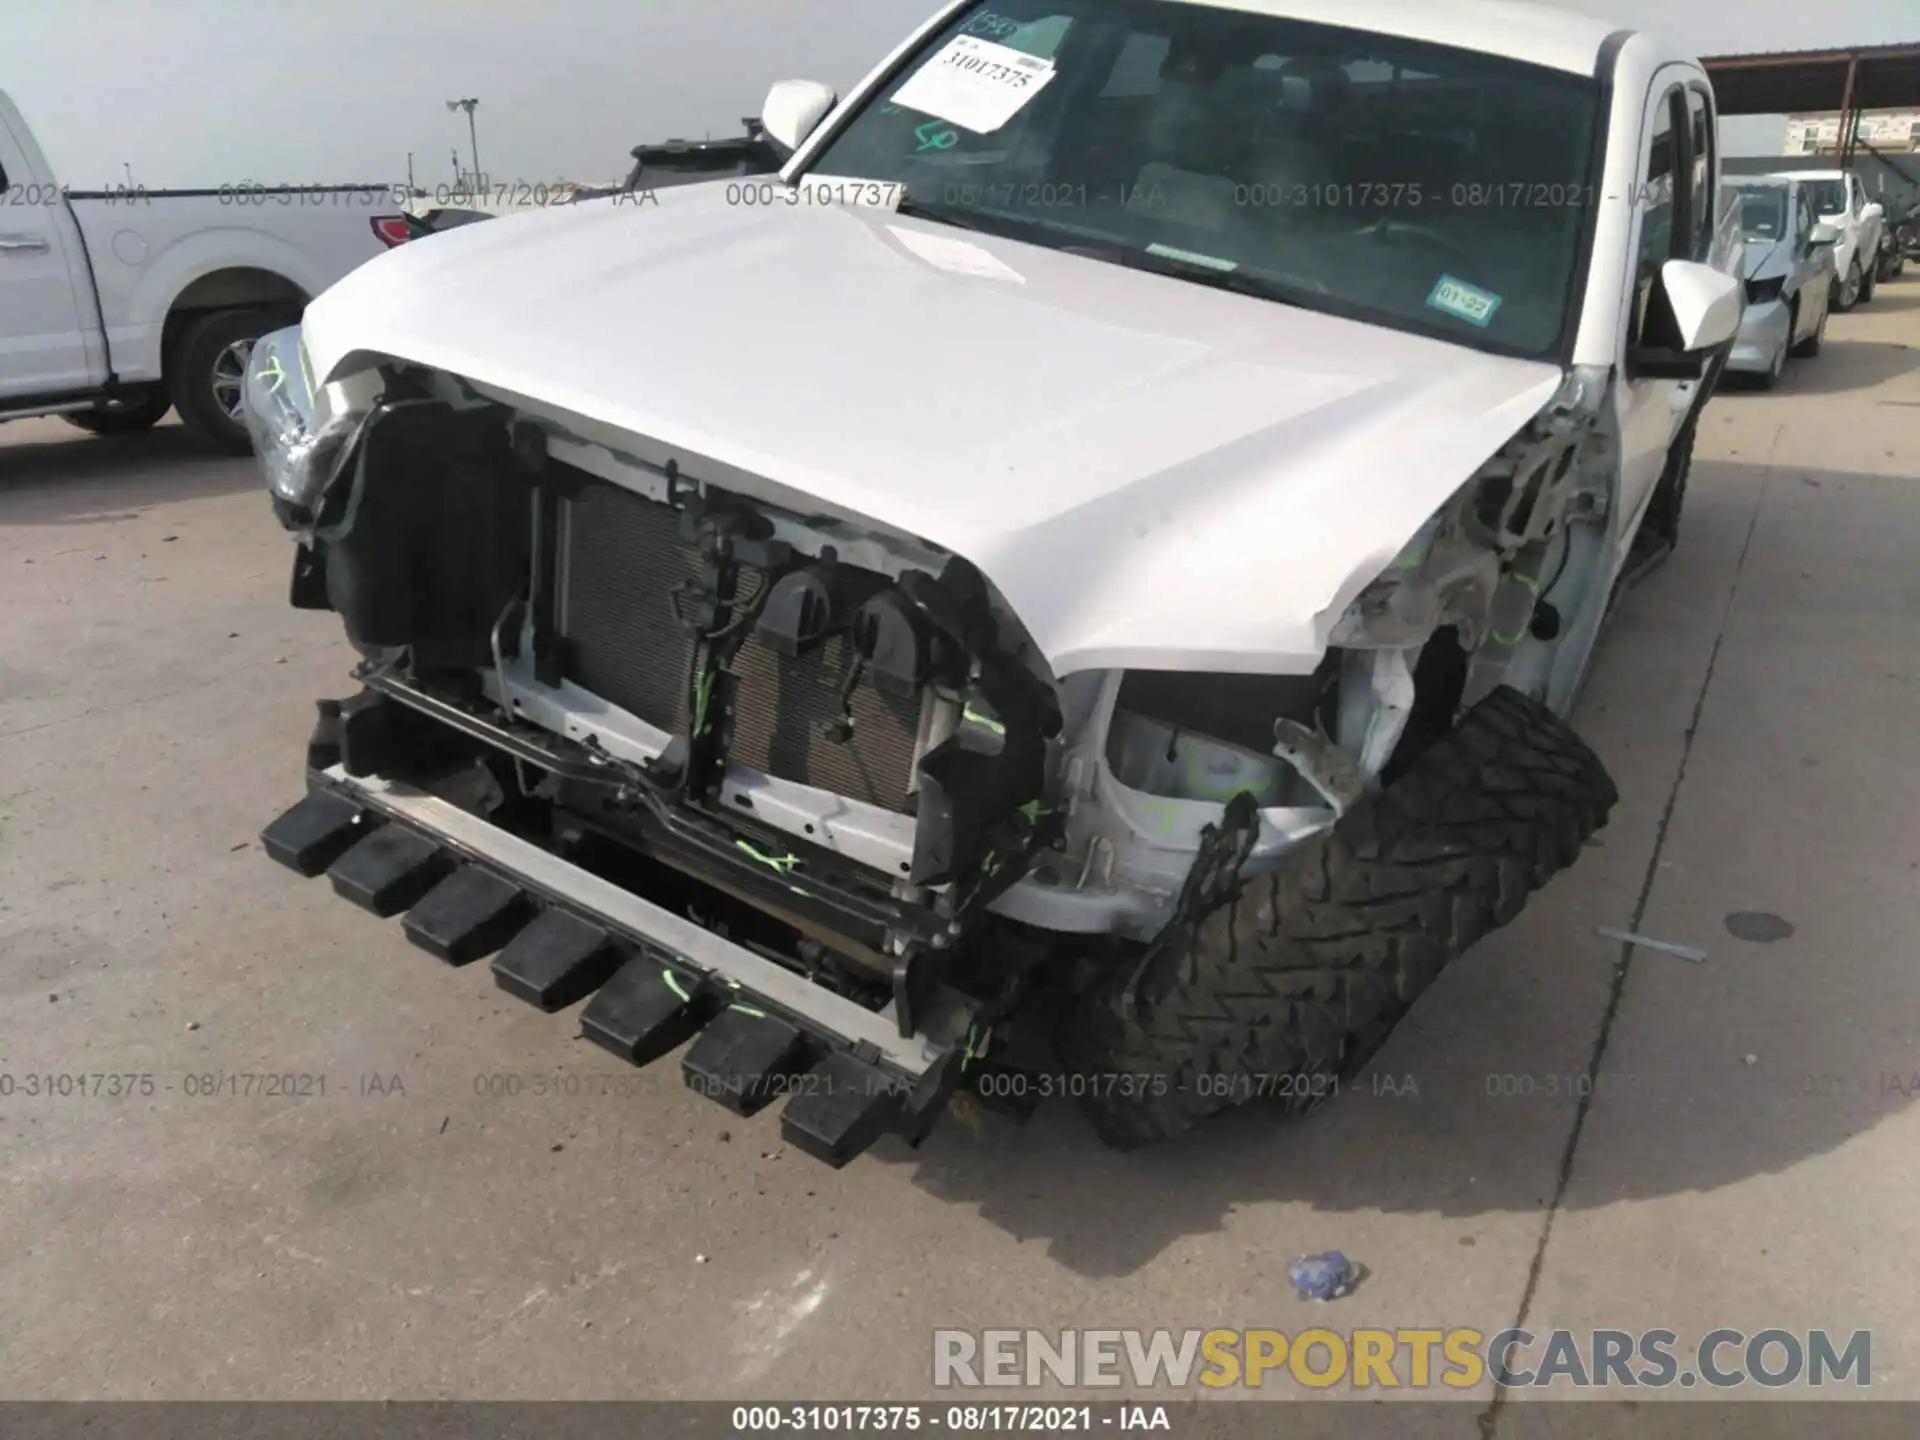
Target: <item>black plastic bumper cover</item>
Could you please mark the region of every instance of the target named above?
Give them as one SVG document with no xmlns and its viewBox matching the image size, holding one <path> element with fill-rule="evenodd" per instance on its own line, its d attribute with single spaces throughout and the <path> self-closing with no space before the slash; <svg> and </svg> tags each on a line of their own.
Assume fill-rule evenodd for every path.
<svg viewBox="0 0 1920 1440">
<path fill-rule="evenodd" d="M 400 785 L 351 778 L 338 769 L 309 772 L 309 795 L 266 827 L 261 841 L 271 857 L 306 877 L 327 873 L 337 892 L 382 917 L 407 911 L 403 929 L 412 942 L 456 966 L 488 955 L 499 988 L 548 1012 L 585 1000 L 581 1034 L 633 1064 L 645 1064 L 692 1040 L 681 1066 L 686 1084 L 738 1114 L 749 1115 L 783 1098 L 782 1132 L 789 1144 L 839 1167 L 889 1132 L 916 1142 L 932 1127 L 958 1076 L 959 1051 L 921 1037 L 901 1038 L 891 1021 L 444 801 Z"/>
</svg>

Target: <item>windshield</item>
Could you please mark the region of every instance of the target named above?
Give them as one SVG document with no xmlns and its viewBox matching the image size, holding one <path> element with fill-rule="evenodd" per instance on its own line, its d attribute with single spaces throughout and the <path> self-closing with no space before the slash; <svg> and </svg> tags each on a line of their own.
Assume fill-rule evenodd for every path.
<svg viewBox="0 0 1920 1440">
<path fill-rule="evenodd" d="M 1744 235 L 1749 238 L 1777 239 L 1784 233 L 1785 215 L 1785 187 L 1769 186 L 1763 187 L 1739 188 L 1741 223 Z"/>
<path fill-rule="evenodd" d="M 1571 318 L 1583 223 L 1590 204 L 1595 87 L 1589 79 L 1466 51 L 1301 21 L 1163 0 L 993 0 L 960 13 L 874 95 L 819 155 L 813 173 L 898 183 L 903 211 L 1509 353 L 1543 356 L 1555 350 Z"/>
<path fill-rule="evenodd" d="M 1815 213 L 1822 217 L 1842 214 L 1848 209 L 1844 182 L 1839 180 L 1818 180 L 1801 182 Z"/>
</svg>

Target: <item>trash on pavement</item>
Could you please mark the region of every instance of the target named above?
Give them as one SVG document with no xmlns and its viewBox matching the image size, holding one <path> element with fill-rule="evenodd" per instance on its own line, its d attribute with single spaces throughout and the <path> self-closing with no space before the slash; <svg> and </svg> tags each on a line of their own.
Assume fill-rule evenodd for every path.
<svg viewBox="0 0 1920 1440">
<path fill-rule="evenodd" d="M 1288 1276 L 1302 1299 L 1329 1301 L 1349 1293 L 1357 1282 L 1355 1267 L 1339 1251 L 1298 1257 L 1288 1266 Z"/>
<path fill-rule="evenodd" d="M 1691 946 L 1658 940 L 1614 927 L 1602 926 L 1596 928 L 1596 933 L 1603 937 L 1640 948 L 1653 950 L 1695 963 L 1703 963 L 1707 957 L 1705 951 Z"/>
</svg>

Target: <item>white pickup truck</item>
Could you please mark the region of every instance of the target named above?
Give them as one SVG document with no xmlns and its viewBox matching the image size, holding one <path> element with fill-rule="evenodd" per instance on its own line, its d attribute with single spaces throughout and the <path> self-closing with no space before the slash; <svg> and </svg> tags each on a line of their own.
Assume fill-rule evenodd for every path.
<svg viewBox="0 0 1920 1440">
<path fill-rule="evenodd" d="M 187 425 L 219 448 L 244 453 L 249 441 L 238 411 L 247 355 L 258 336 L 298 319 L 307 301 L 364 261 L 408 237 L 392 186 L 266 187 L 243 185 L 197 190 L 72 191 L 56 183 L 40 147 L 11 100 L 0 92 L 0 421 L 55 413 L 94 433 L 127 433 L 150 428 L 173 407 Z"/>
<path fill-rule="evenodd" d="M 255 349 L 245 407 L 277 515 L 297 538 L 292 603 L 336 612 L 363 657 L 346 698 L 325 700 L 306 752 L 309 794 L 266 828 L 263 847 L 457 965 L 488 955 L 501 988 L 550 1011 L 583 1001 L 582 1034 L 635 1064 L 676 1051 L 689 1085 L 744 1114 L 781 1098 L 787 1138 L 837 1165 L 887 1131 L 918 1138 L 956 1085 L 1007 1104 L 1070 1094 L 1115 1145 L 1162 1138 L 1257 1095 L 1297 1108 L 1335 1094 L 1441 970 L 1580 854 L 1617 794 L 1566 718 L 1616 595 L 1677 536 L 1696 423 L 1743 312 L 1709 76 L 1679 47 L 1587 18 L 1490 0 L 958 0 L 927 19 L 847 97 L 799 80 L 775 86 L 761 116 L 788 160 L 779 174 L 589 202 L 462 228 L 368 264 Z"/>
</svg>

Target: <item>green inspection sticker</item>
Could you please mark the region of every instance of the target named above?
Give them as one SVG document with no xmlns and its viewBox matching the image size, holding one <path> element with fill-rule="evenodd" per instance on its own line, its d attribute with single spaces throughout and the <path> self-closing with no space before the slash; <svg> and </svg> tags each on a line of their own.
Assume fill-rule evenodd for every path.
<svg viewBox="0 0 1920 1440">
<path fill-rule="evenodd" d="M 1483 328 L 1488 324 L 1501 304 L 1501 297 L 1483 290 L 1449 275 L 1442 274 L 1426 300 L 1426 305 Z"/>
</svg>

